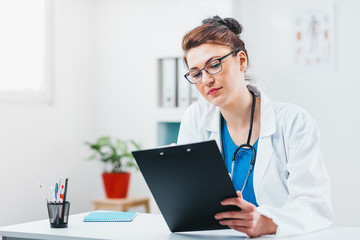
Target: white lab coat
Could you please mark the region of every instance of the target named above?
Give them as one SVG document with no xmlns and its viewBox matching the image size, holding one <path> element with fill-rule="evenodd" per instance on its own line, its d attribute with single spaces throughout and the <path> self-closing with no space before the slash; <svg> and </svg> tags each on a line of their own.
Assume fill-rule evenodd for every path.
<svg viewBox="0 0 360 240">
<path fill-rule="evenodd" d="M 278 225 L 276 236 L 286 236 L 305 233 L 321 229 L 330 226 L 333 220 L 333 213 L 331 205 L 330 188 L 330 181 L 324 165 L 319 146 L 319 132 L 315 121 L 303 110 L 295 105 L 276 102 L 269 99 L 257 88 L 249 85 L 253 92 L 261 98 L 260 121 L 261 128 L 258 146 L 256 163 L 254 168 L 253 183 L 256 199 L 259 206 L 257 210 L 262 214 L 272 219 L 274 223 Z M 181 123 L 178 140 L 178 144 L 190 143 L 215 139 L 221 150 L 220 113 L 219 108 L 206 101 L 201 101 L 192 105 L 186 110 Z"/>
</svg>

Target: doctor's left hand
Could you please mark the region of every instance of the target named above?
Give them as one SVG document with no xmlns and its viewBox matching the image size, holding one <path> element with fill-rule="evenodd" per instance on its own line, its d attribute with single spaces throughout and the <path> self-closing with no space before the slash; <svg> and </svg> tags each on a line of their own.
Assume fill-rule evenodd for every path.
<svg viewBox="0 0 360 240">
<path fill-rule="evenodd" d="M 215 215 L 215 219 L 219 220 L 221 225 L 227 225 L 233 229 L 244 233 L 251 237 L 257 237 L 261 235 L 267 234 L 271 234 L 276 233 L 277 225 L 269 218 L 261 214 L 257 211 L 256 206 L 250 203 L 243 199 L 240 191 L 237 192 L 238 198 L 230 198 L 226 199 L 221 202 L 222 205 L 233 205 L 237 206 L 242 209 L 238 211 L 231 211 L 218 213 Z"/>
</svg>

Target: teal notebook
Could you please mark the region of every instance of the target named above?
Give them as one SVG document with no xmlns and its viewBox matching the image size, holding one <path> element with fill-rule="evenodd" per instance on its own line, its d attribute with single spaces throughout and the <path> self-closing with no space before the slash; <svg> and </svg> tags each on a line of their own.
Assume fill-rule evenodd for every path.
<svg viewBox="0 0 360 240">
<path fill-rule="evenodd" d="M 83 221 L 86 222 L 130 222 L 135 218 L 136 214 L 136 212 L 91 212 L 91 213 L 84 217 Z"/>
</svg>

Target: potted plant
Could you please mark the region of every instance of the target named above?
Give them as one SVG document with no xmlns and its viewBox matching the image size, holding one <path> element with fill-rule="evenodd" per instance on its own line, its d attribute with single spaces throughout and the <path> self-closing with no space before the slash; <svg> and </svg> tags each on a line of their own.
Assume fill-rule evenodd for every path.
<svg viewBox="0 0 360 240">
<path fill-rule="evenodd" d="M 134 150 L 140 150 L 140 145 L 135 142 L 131 140 L 127 141 L 117 139 L 113 142 L 109 136 L 105 136 L 103 137 L 99 137 L 95 143 L 85 142 L 95 153 L 86 160 L 90 160 L 97 159 L 104 163 L 104 170 L 102 174 L 103 181 L 106 194 L 107 198 L 126 198 L 129 186 L 130 174 L 128 171 L 132 168 L 138 169 L 133 156 L 131 152 L 130 148 Z"/>
</svg>

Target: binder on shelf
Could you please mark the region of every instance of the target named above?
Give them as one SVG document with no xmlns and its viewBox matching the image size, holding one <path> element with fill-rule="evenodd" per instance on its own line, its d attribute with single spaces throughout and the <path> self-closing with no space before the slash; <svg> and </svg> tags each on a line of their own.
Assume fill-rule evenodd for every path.
<svg viewBox="0 0 360 240">
<path fill-rule="evenodd" d="M 183 108 L 189 106 L 190 102 L 190 90 L 191 84 L 186 80 L 184 76 L 188 71 L 182 59 L 183 58 L 178 58 L 177 61 L 177 85 L 178 95 L 177 93 L 178 99 L 178 107 Z"/>
<path fill-rule="evenodd" d="M 175 107 L 176 105 L 176 59 L 174 58 L 163 58 L 161 62 L 161 83 L 162 87 L 161 91 L 162 97 L 162 107 Z"/>
</svg>

